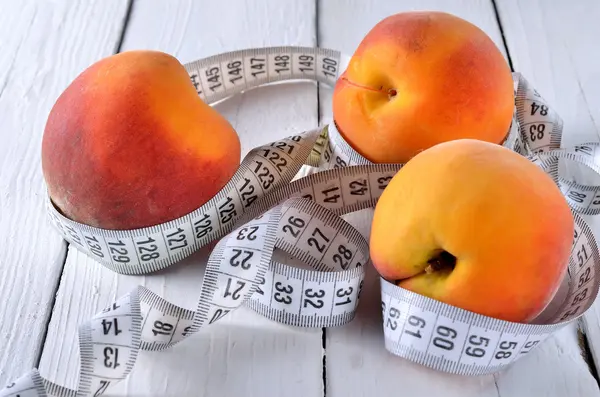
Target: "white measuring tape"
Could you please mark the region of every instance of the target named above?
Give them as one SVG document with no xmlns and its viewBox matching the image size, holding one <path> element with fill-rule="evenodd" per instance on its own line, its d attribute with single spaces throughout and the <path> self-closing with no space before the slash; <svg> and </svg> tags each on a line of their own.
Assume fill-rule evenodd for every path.
<svg viewBox="0 0 600 397">
<path fill-rule="evenodd" d="M 217 322 L 240 306 L 246 306 L 275 321 L 301 327 L 339 327 L 352 320 L 358 304 L 366 265 L 370 265 L 368 244 L 363 236 L 339 216 L 373 206 L 401 164 L 374 165 L 352 149 L 332 124 L 255 148 L 245 157 L 233 178 L 213 199 L 192 213 L 164 224 L 128 231 L 105 230 L 83 225 L 61 216 L 48 197 L 46 202 L 51 221 L 70 244 L 107 267 L 121 274 L 144 274 L 171 266 L 214 240 L 219 240 L 209 257 L 196 311 L 180 308 L 141 286 L 117 300 L 79 328 L 80 368 L 77 390 L 70 390 L 41 377 L 36 368 L 0 391 L 0 396 L 99 396 L 133 370 L 139 350 L 161 350 L 178 343 L 204 326 Z M 599 289 L 600 255 L 590 226 L 576 213 L 600 214 L 600 187 L 584 186 L 558 178 L 558 161 L 565 158 L 585 165 L 600 174 L 599 144 L 586 144 L 567 149 L 560 148 L 562 124 L 557 114 L 517 72 L 514 76 L 516 97 L 515 116 L 504 145 L 524 155 L 544 169 L 561 188 L 573 210 L 576 226 L 568 273 L 568 293 L 541 324 L 522 324 L 507 322 L 469 312 L 400 288 L 382 279 L 381 288 L 385 347 L 392 353 L 438 370 L 467 375 L 493 373 L 531 351 L 553 332 L 581 316 L 593 303 Z M 342 69 L 340 52 L 325 49 L 296 47 L 274 47 L 231 52 L 204 59 L 185 65 L 201 99 L 212 103 L 261 85 L 278 81 L 307 79 L 333 85 Z M 314 270 L 299 269 L 271 260 L 276 247 L 312 266 Z M 304 163 L 322 171 L 293 180 Z"/>
</svg>

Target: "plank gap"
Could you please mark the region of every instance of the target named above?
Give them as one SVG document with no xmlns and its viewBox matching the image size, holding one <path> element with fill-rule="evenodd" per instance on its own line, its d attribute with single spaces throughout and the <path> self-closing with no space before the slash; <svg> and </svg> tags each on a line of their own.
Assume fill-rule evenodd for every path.
<svg viewBox="0 0 600 397">
<path fill-rule="evenodd" d="M 503 45 L 506 53 L 507 58 L 511 71 L 515 71 L 510 53 L 507 43 L 501 19 L 496 2 L 496 0 L 491 0 L 492 5 L 493 9 L 501 36 Z"/>
<path fill-rule="evenodd" d="M 315 0 L 315 29 L 316 43 L 316 47 L 320 47 L 320 23 L 319 16 L 320 0 Z M 321 101 L 320 96 L 320 92 L 321 86 L 319 82 L 317 82 L 317 117 L 318 125 L 321 126 L 322 124 Z M 325 327 L 322 331 L 325 332 Z"/>
<path fill-rule="evenodd" d="M 60 262 L 60 271 L 59 273 L 61 276 L 57 278 L 56 282 L 52 289 L 52 295 L 51 300 L 49 303 L 50 310 L 48 310 L 46 318 L 44 320 L 43 328 L 41 334 L 40 345 L 38 349 L 34 363 L 35 368 L 39 368 L 42 356 L 47 339 L 51 320 L 54 312 L 54 309 L 57 298 L 59 288 L 61 283 L 62 275 L 66 265 L 68 249 L 70 244 L 63 239 L 61 250 L 59 252 L 56 262 Z"/>
<path fill-rule="evenodd" d="M 323 396 L 326 397 L 327 395 L 327 379 L 326 358 L 326 341 L 327 337 L 326 332 L 326 328 L 322 328 L 322 370 L 323 392 Z"/>
<path fill-rule="evenodd" d="M 579 341 L 579 345 L 583 359 L 587 363 L 590 374 L 594 377 L 600 388 L 600 380 L 597 367 L 597 363 L 590 345 L 588 338 L 588 334 L 584 331 L 583 324 L 580 323 L 577 330 L 578 337 Z"/>
<path fill-rule="evenodd" d="M 126 12 L 123 21 L 122 27 L 116 47 L 114 53 L 120 53 L 122 49 L 122 47 L 126 34 L 127 29 L 132 13 L 133 6 L 134 2 L 134 0 L 128 0 L 128 2 Z"/>
<path fill-rule="evenodd" d="M 326 350 L 327 328 L 323 326 L 322 331 L 322 381 L 323 397 L 327 396 L 327 369 Z M 315 0 L 315 16 L 314 20 L 315 38 L 315 46 L 320 48 L 320 21 L 319 17 L 320 13 L 319 11 L 320 7 L 320 0 Z M 323 125 L 322 115 L 321 108 L 321 84 L 317 81 L 317 122 L 319 127 Z"/>
</svg>

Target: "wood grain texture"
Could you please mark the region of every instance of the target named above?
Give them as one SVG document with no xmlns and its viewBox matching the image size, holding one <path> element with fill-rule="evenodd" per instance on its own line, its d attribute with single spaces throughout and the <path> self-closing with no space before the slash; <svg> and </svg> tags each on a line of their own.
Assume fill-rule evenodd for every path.
<svg viewBox="0 0 600 397">
<path fill-rule="evenodd" d="M 598 142 L 600 138 L 600 55 L 597 49 L 597 40 L 600 30 L 596 21 L 600 18 L 600 5 L 596 2 L 577 2 L 562 0 L 521 2 L 517 0 L 507 0 L 499 3 L 499 12 L 515 68 L 526 76 L 538 90 L 557 110 L 564 121 L 563 146 L 569 146 L 586 142 Z M 597 368 L 600 363 L 600 306 L 597 301 L 592 308 L 583 316 L 583 325 Z M 585 168 L 569 167 L 569 176 L 582 183 L 600 185 L 600 179 Z M 600 237 L 600 219 L 596 216 L 587 216 L 597 238 Z"/>
<path fill-rule="evenodd" d="M 127 381 L 109 390 L 113 395 L 144 396 L 254 396 L 318 396 L 322 394 L 322 366 L 321 329 L 298 329 L 274 323 L 243 307 L 224 320 L 205 329 L 172 349 L 161 352 L 141 352 L 135 369 Z M 265 0 L 249 2 L 181 1 L 163 2 L 136 0 L 122 50 L 155 49 L 169 52 L 185 62 L 231 50 L 273 45 L 315 45 L 315 2 L 273 2 Z M 66 385 L 75 386 L 78 355 L 75 339 L 77 326 L 116 298 L 141 283 L 176 304 L 190 308 L 196 307 L 208 249 L 204 250 L 162 272 L 142 277 L 121 276 L 107 270 L 73 250 L 69 252 L 42 360 L 42 373 Z M 217 105 L 217 109 L 229 120 L 240 135 L 243 155 L 255 146 L 317 126 L 317 92 L 315 84 L 301 83 L 266 87 L 235 97 Z"/>
<path fill-rule="evenodd" d="M 599 396 L 600 392 L 580 353 L 575 325 L 570 326 L 555 335 L 533 353 L 517 362 L 504 372 L 493 375 L 468 378 L 435 372 L 387 353 L 383 345 L 383 332 L 381 322 L 378 275 L 372 267 L 368 271 L 357 319 L 344 328 L 327 330 L 327 396 L 368 396 L 376 390 L 380 394 L 398 394 L 416 396 L 442 395 L 447 396 L 521 396 L 526 395 L 563 396 Z M 327 0 L 319 2 L 319 46 L 340 49 L 350 56 L 362 38 L 378 21 L 393 13 L 411 10 L 438 10 L 452 13 L 468 20 L 483 29 L 504 53 L 504 47 L 492 3 L 487 1 L 465 0 L 450 2 L 444 0 L 360 1 Z M 540 60 L 539 46 L 546 39 L 540 26 L 530 28 L 540 31 L 525 38 L 519 19 L 526 15 L 547 13 L 549 7 L 539 1 L 537 9 L 527 1 L 527 12 L 506 17 L 515 23 L 515 31 L 510 23 L 504 27 L 505 33 L 521 46 L 530 46 L 512 60 Z M 372 210 L 345 217 L 367 237 L 369 234 Z M 320 90 L 321 113 L 325 122 L 332 120 L 331 103 L 331 90 Z M 547 62 L 536 71 L 552 69 L 554 62 L 567 62 L 544 53 Z M 501 7 L 518 11 L 526 2 L 515 0 Z M 570 45 L 576 45 L 575 38 L 578 24 L 575 17 L 568 17 L 573 19 L 571 23 L 573 41 Z M 557 14 L 557 18 L 571 12 L 566 4 Z M 564 71 L 552 73 L 552 82 L 561 78 Z M 591 47 L 580 54 L 581 59 L 593 51 Z M 541 93 L 545 95 L 544 85 L 540 85 Z M 531 79 L 536 88 L 539 81 Z M 514 47 L 508 46 L 512 56 Z M 571 84 L 569 91 L 576 90 Z M 526 68 L 523 73 L 529 78 Z"/>
<path fill-rule="evenodd" d="M 67 246 L 47 221 L 43 204 L 45 190 L 40 161 L 41 139 L 47 116 L 55 100 L 62 90 L 87 64 L 112 52 L 117 44 L 126 4 L 118 0 L 96 3 L 72 1 L 52 2 L 0 0 L 0 40 L 2 47 L 0 54 L 0 180 L 0 387 L 37 365 L 52 307 L 55 290 L 62 270 Z"/>
</svg>

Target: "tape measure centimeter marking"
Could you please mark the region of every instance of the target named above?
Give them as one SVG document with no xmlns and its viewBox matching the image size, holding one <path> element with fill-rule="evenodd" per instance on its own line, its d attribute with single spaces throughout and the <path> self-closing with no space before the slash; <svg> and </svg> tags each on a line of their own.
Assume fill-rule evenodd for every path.
<svg viewBox="0 0 600 397">
<path fill-rule="evenodd" d="M 224 53 L 186 64 L 186 68 L 199 96 L 208 103 L 213 103 L 246 90 L 267 84 L 280 81 L 301 79 L 314 80 L 330 85 L 334 85 L 339 75 L 342 56 L 339 51 L 321 48 L 291 46 L 282 47 L 257 48 Z"/>
<path fill-rule="evenodd" d="M 62 217 L 48 200 L 51 219 L 66 239 L 106 266 L 125 273 L 142 273 L 165 267 L 210 241 L 223 237 L 211 254 L 197 310 L 193 311 L 177 307 L 142 286 L 134 290 L 97 315 L 80 329 L 81 371 L 77 395 L 102 395 L 110 384 L 126 377 L 133 366 L 139 349 L 160 350 L 179 342 L 203 326 L 219 320 L 243 303 L 275 321 L 298 326 L 328 326 L 344 324 L 353 317 L 359 298 L 365 266 L 369 263 L 367 243 L 359 233 L 336 216 L 373 205 L 401 165 L 369 165 L 367 160 L 351 148 L 332 125 L 322 131 L 316 130 L 265 145 L 250 152 L 232 181 L 212 200 L 193 214 L 197 216 L 186 230 L 178 220 L 164 224 L 134 231 L 105 231 L 78 224 Z M 585 222 L 575 214 L 576 227 L 569 268 L 570 278 L 568 295 L 548 324 L 513 324 L 464 311 L 399 288 L 382 279 L 382 300 L 386 348 L 392 353 L 440 370 L 465 374 L 491 373 L 528 352 L 553 331 L 580 316 L 592 303 L 598 292 L 599 253 L 593 234 Z M 323 67 L 339 65 L 340 54 L 330 50 L 292 47 L 238 51 L 187 64 L 192 82 L 200 82 L 200 95 L 210 103 L 263 84 L 290 79 L 310 79 L 333 84 L 340 70 Z M 559 159 L 569 159 L 586 165 L 600 173 L 595 161 L 598 144 L 588 144 L 569 149 L 559 149 L 562 122 L 520 75 L 513 74 L 517 88 L 515 118 L 505 145 L 529 157 L 560 183 L 556 166 Z M 76 395 L 73 391 L 45 380 L 34 370 L 0 392 L 0 396 L 15 395 L 15 390 L 34 390 L 38 396 L 46 395 L 45 389 L 59 396 Z M 138 244 L 159 242 L 162 238 L 164 246 L 148 253 L 158 252 L 169 259 L 146 266 L 122 253 L 125 246 L 132 253 Z M 311 271 L 272 262 L 270 256 L 276 246 L 320 269 Z M 183 254 L 169 254 L 169 237 L 194 242 Z M 290 182 L 304 163 L 328 170 Z M 237 67 L 243 64 L 243 79 L 236 79 Z M 570 189 L 597 189 L 570 183 Z M 110 244 L 115 239 L 130 238 L 130 242 Z M 243 190 L 251 184 L 261 195 Z M 431 335 L 427 344 L 415 334 Z M 97 253 L 118 255 L 108 261 Z M 132 264 L 124 265 L 122 256 L 127 256 Z M 286 163 L 278 167 L 278 158 L 284 158 Z M 244 199 L 249 202 L 247 211 L 242 207 Z M 329 243 L 323 257 L 320 248 Z M 420 339 L 408 343 L 408 336 Z M 578 202 L 568 201 L 576 210 Z M 228 83 L 222 70 L 228 70 Z M 175 228 L 176 234 L 163 234 Z M 336 313 L 335 306 L 345 306 Z M 497 340 L 494 350 L 488 348 Z M 215 73 L 216 60 L 220 73 Z"/>
</svg>

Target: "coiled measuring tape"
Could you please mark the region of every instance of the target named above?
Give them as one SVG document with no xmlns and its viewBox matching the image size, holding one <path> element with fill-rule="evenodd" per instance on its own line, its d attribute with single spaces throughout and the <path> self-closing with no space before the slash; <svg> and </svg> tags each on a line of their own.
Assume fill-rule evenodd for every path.
<svg viewBox="0 0 600 397">
<path fill-rule="evenodd" d="M 209 257 L 196 311 L 178 307 L 143 287 L 136 288 L 94 316 L 79 328 L 80 368 L 77 391 L 62 387 L 42 377 L 35 368 L 0 391 L 0 396 L 99 396 L 133 370 L 139 350 L 166 350 L 203 327 L 219 321 L 242 304 L 275 321 L 299 327 L 339 327 L 352 320 L 358 304 L 366 266 L 370 265 L 368 244 L 363 236 L 339 216 L 373 206 L 402 164 L 372 164 L 349 146 L 333 124 L 257 147 L 245 157 L 233 178 L 213 199 L 192 213 L 161 225 L 128 231 L 104 230 L 80 224 L 62 216 L 47 197 L 46 204 L 51 222 L 70 244 L 108 268 L 123 274 L 144 274 L 171 266 L 214 240 L 219 240 Z M 568 292 L 562 301 L 550 305 L 554 310 L 543 314 L 544 319 L 531 324 L 513 323 L 475 314 L 411 292 L 381 279 L 384 342 L 388 352 L 435 369 L 466 375 L 493 373 L 530 352 L 552 333 L 581 316 L 593 304 L 599 289 L 600 254 L 590 226 L 578 214 L 600 214 L 600 187 L 582 185 L 559 178 L 558 165 L 562 158 L 586 165 L 600 175 L 600 145 L 593 143 L 560 149 L 562 123 L 558 115 L 521 76 L 515 72 L 515 117 L 503 145 L 525 156 L 546 171 L 560 187 L 572 208 L 576 225 L 567 278 Z M 344 61 L 339 52 L 320 48 L 276 47 L 224 53 L 185 65 L 199 96 L 209 104 L 250 89 L 274 82 L 289 80 L 313 80 L 333 86 Z M 312 266 L 313 270 L 299 269 L 271 260 L 276 247 Z M 318 172 L 293 180 L 303 165 L 313 166 Z"/>
</svg>

